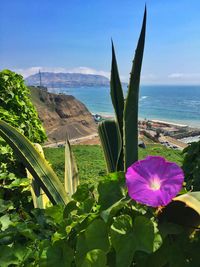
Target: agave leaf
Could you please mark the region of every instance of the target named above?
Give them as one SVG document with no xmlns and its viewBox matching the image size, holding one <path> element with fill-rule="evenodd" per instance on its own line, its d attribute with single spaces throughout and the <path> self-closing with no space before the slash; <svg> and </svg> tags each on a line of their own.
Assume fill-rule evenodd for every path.
<svg viewBox="0 0 200 267">
<path fill-rule="evenodd" d="M 112 42 L 112 55 L 111 72 L 110 91 L 111 98 L 113 106 L 115 111 L 116 117 L 117 127 L 118 125 L 119 129 L 120 136 L 118 136 L 119 141 L 118 144 L 118 157 L 116 171 L 123 171 L 124 165 L 123 158 L 124 160 L 123 145 L 123 121 L 124 103 L 124 99 L 122 87 L 119 75 L 117 63 L 113 41 Z"/>
<path fill-rule="evenodd" d="M 123 121 L 124 103 L 124 99 L 123 92 L 120 80 L 117 63 L 113 42 L 112 43 L 112 57 L 111 72 L 110 91 L 112 103 L 115 111 L 117 122 L 118 123 L 121 135 L 123 136 Z"/>
<path fill-rule="evenodd" d="M 75 194 L 76 189 L 79 184 L 78 170 L 77 167 L 71 147 L 69 142 L 67 138 L 65 145 L 65 178 L 64 180 L 65 190 L 67 193 L 70 198 L 74 192 Z"/>
<path fill-rule="evenodd" d="M 26 168 L 27 173 L 27 177 L 31 180 L 31 191 L 34 207 L 37 208 L 44 209 L 47 205 L 49 202 L 49 200 L 47 196 L 44 192 L 40 186 L 34 178 Z M 44 153 L 41 145 L 37 143 L 33 143 L 34 147 L 35 147 L 44 159 Z"/>
<path fill-rule="evenodd" d="M 129 85 L 128 92 L 125 104 L 124 113 L 124 136 L 125 156 L 125 170 L 133 163 L 138 160 L 138 106 L 139 90 L 140 78 L 142 63 L 144 47 L 145 42 L 146 22 L 146 6 L 144 14 L 142 27 L 140 35 L 135 53 L 135 57 L 134 58 L 131 72 Z"/>
<path fill-rule="evenodd" d="M 11 146 L 13 150 L 18 156 L 22 161 L 25 166 L 34 178 L 35 180 L 46 194 L 50 201 L 54 204 L 66 204 L 68 201 L 68 197 L 65 191 L 63 186 L 58 178 L 48 163 L 40 154 L 34 147 L 30 141 L 17 130 L 13 127 L 6 123 L 0 120 L 0 134 L 5 141 Z"/>
<path fill-rule="evenodd" d="M 99 135 L 104 153 L 105 161 L 106 159 L 107 171 L 110 172 L 114 172 L 118 171 L 123 170 L 123 160 L 121 166 L 119 165 L 118 158 L 119 153 L 121 146 L 121 138 L 118 125 L 117 125 L 116 121 L 112 120 L 105 120 L 99 124 L 98 131 L 99 131 Z"/>
<path fill-rule="evenodd" d="M 160 222 L 168 222 L 177 224 L 185 227 L 189 229 L 189 230 L 193 230 L 200 225 L 200 192 L 191 192 L 184 194 L 174 198 L 172 202 L 170 202 L 167 206 L 162 209 L 160 214 L 158 216 Z"/>
<path fill-rule="evenodd" d="M 174 197 L 174 201 L 179 201 L 185 203 L 185 205 L 191 208 L 196 211 L 199 215 L 200 217 L 200 192 L 190 192 L 179 196 L 175 198 Z"/>
</svg>

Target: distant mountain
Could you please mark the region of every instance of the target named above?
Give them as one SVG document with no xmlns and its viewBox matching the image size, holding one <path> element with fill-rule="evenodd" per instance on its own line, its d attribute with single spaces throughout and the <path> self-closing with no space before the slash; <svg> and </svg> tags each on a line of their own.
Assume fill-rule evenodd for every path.
<svg viewBox="0 0 200 267">
<path fill-rule="evenodd" d="M 51 87 L 65 87 L 86 86 L 100 86 L 109 85 L 109 79 L 103 76 L 99 75 L 88 74 L 70 73 L 60 73 L 46 72 L 42 72 L 41 75 L 41 80 L 42 86 Z M 26 77 L 25 81 L 27 85 L 32 86 L 39 86 L 40 84 L 40 78 L 39 73 Z"/>
</svg>

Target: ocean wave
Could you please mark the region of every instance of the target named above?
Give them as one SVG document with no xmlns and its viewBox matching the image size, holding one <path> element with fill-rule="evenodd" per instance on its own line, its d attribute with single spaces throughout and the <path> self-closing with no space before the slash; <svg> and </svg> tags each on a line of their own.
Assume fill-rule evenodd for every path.
<svg viewBox="0 0 200 267">
<path fill-rule="evenodd" d="M 139 99 L 140 101 L 145 99 L 149 97 L 147 96 L 143 96 Z"/>
</svg>

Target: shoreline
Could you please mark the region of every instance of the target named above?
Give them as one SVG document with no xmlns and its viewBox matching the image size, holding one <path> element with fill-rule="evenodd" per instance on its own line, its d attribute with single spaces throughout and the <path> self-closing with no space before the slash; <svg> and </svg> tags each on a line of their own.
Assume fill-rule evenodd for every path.
<svg viewBox="0 0 200 267">
<path fill-rule="evenodd" d="M 186 121 L 179 121 L 173 120 L 173 121 L 157 118 L 146 118 L 140 117 L 139 116 L 138 121 L 149 121 L 161 123 L 170 125 L 184 127 L 188 127 L 194 129 L 199 129 L 200 131 L 200 122 L 199 120 L 199 124 L 189 125 L 191 124 L 186 123 Z M 115 115 L 110 113 L 101 113 L 103 112 L 96 113 L 92 112 L 91 114 L 94 116 L 95 114 L 99 115 L 104 119 L 114 119 L 115 117 Z"/>
</svg>

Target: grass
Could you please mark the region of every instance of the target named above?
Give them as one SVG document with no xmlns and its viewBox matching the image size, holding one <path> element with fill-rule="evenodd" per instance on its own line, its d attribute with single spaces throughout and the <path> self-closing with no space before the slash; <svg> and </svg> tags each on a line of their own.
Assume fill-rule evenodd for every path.
<svg viewBox="0 0 200 267">
<path fill-rule="evenodd" d="M 80 183 L 86 182 L 97 183 L 101 176 L 106 175 L 106 167 L 101 147 L 97 145 L 77 145 L 72 147 L 74 153 L 78 168 L 80 177 Z M 163 146 L 159 144 L 150 144 L 144 149 L 139 149 L 139 159 L 143 159 L 148 155 L 159 155 L 165 157 L 169 161 L 177 162 L 176 163 L 181 166 L 183 158 L 181 151 L 170 149 Z M 61 181 L 63 181 L 64 173 L 64 148 L 45 148 L 44 150 L 46 159 L 50 162 L 54 170 L 57 174 Z"/>
<path fill-rule="evenodd" d="M 103 155 L 103 152 L 100 146 L 96 145 L 73 145 L 72 148 L 76 161 L 78 168 L 80 178 L 81 182 L 89 182 L 96 183 L 99 179 L 99 177 L 106 174 L 106 167 Z M 60 148 L 45 148 L 44 151 L 46 159 L 50 162 L 54 170 L 60 179 L 62 181 L 63 181 L 64 173 L 64 148 L 62 147 Z"/>
</svg>

